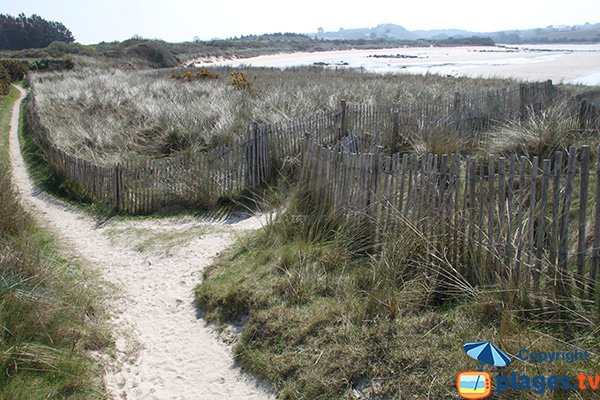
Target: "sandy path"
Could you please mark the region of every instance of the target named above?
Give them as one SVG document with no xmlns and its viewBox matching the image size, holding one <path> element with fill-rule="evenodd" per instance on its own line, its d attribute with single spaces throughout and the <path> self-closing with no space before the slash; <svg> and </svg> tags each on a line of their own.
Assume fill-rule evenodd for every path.
<svg viewBox="0 0 600 400">
<path fill-rule="evenodd" d="M 19 189 L 22 202 L 38 221 L 56 234 L 58 238 L 78 255 L 101 271 L 103 277 L 118 288 L 120 295 L 110 306 L 114 311 L 111 317 L 117 350 L 117 359 L 109 362 L 105 370 L 105 382 L 112 399 L 269 399 L 267 392 L 235 367 L 230 351 L 205 324 L 203 320 L 197 318 L 193 302 L 193 289 L 200 279 L 202 271 L 218 253 L 232 243 L 236 232 L 260 227 L 259 218 L 249 218 L 239 223 L 230 225 L 204 223 L 210 227 L 205 235 L 198 235 L 185 244 L 167 251 L 146 253 L 133 250 L 127 240 L 111 241 L 107 231 L 115 226 L 99 227 L 91 218 L 36 189 L 28 177 L 19 148 L 17 129 L 19 106 L 24 95 L 22 90 L 21 97 L 14 105 L 10 133 L 10 151 L 14 182 Z M 178 220 L 169 222 L 155 221 L 159 225 L 172 225 L 172 229 L 177 229 Z M 148 230 L 153 222 L 147 220 L 142 222 Z"/>
</svg>

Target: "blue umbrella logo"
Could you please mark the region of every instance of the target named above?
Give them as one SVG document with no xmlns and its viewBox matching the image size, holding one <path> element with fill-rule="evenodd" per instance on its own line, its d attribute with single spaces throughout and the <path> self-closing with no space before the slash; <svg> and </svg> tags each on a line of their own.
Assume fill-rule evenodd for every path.
<svg viewBox="0 0 600 400">
<path fill-rule="evenodd" d="M 484 364 L 487 364 L 492 366 L 503 367 L 507 366 L 511 360 L 509 356 L 490 342 L 486 341 L 484 342 L 473 342 L 464 344 L 464 351 L 471 357 Z"/>
</svg>

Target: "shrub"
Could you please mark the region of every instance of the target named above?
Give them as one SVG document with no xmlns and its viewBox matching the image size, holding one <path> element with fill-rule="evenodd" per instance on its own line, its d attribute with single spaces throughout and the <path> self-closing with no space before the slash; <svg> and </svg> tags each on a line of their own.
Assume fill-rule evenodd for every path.
<svg viewBox="0 0 600 400">
<path fill-rule="evenodd" d="M 176 72 L 173 73 L 169 76 L 173 79 L 184 82 L 189 82 L 197 80 L 212 79 L 219 79 L 219 74 L 214 72 L 208 71 L 205 67 L 195 72 L 190 71 Z"/>
<path fill-rule="evenodd" d="M 160 44 L 155 42 L 143 42 L 124 48 L 124 54 L 126 55 L 138 58 L 148 62 L 151 67 L 158 68 L 164 68 L 173 67 L 178 64 L 178 60 L 167 48 Z"/>
<path fill-rule="evenodd" d="M 239 90 L 250 90 L 251 88 L 251 84 L 248 80 L 244 72 L 235 72 L 235 71 L 231 73 L 231 79 L 230 84 L 234 87 Z"/>
<path fill-rule="evenodd" d="M 9 71 L 4 67 L 5 66 L 0 65 L 0 95 L 7 95 L 10 91 L 10 86 L 11 80 Z"/>
<path fill-rule="evenodd" d="M 56 52 L 61 52 L 67 54 L 75 54 L 91 56 L 94 55 L 94 45 L 84 45 L 77 43 L 68 43 L 61 41 L 55 41 L 47 46 L 46 50 Z"/>
<path fill-rule="evenodd" d="M 27 64 L 23 62 L 12 60 L 2 59 L 4 60 L 0 60 L 0 65 L 6 69 L 10 75 L 11 81 L 18 81 L 24 79 L 28 72 L 29 72 L 29 68 Z"/>
<path fill-rule="evenodd" d="M 70 70 L 74 68 L 74 60 L 70 57 L 63 58 L 44 58 L 36 59 L 26 62 L 30 70 L 41 71 L 51 71 Z"/>
</svg>

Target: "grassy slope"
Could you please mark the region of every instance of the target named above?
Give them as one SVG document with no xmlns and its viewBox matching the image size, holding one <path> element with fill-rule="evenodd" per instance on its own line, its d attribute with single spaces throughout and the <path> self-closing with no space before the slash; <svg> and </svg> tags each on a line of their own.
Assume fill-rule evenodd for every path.
<svg viewBox="0 0 600 400">
<path fill-rule="evenodd" d="M 464 288 L 465 296 L 451 303 L 432 302 L 432 282 L 428 274 L 414 273 L 414 255 L 423 249 L 423 243 L 407 236 L 395 242 L 401 249 L 396 249 L 393 256 L 377 260 L 352 252 L 350 230 L 311 238 L 304 233 L 315 226 L 292 206 L 270 227 L 242 240 L 205 273 L 205 279 L 196 292 L 196 301 L 209 320 L 224 323 L 245 320 L 246 324 L 235 347 L 236 359 L 246 368 L 275 382 L 283 399 L 323 399 L 352 398 L 354 389 L 370 398 L 457 398 L 454 384 L 457 372 L 475 369 L 477 363 L 463 353 L 462 344 L 469 341 L 489 340 L 514 355 L 523 347 L 538 351 L 564 351 L 576 348 L 589 350 L 595 354 L 589 363 L 527 364 L 517 360 L 503 370 L 491 369 L 491 373 L 540 375 L 567 374 L 575 377 L 580 371 L 591 374 L 600 371 L 600 345 L 597 335 L 597 316 L 581 309 L 564 312 L 562 322 L 554 315 L 541 316 L 516 290 Z M 549 391 L 546 397 L 534 397 L 531 392 L 505 391 L 502 398 L 597 398 L 594 393 L 565 393 Z M 316 227 L 324 233 L 328 228 Z"/>
<path fill-rule="evenodd" d="M 104 390 L 100 379 L 101 371 L 98 365 L 85 356 L 86 351 L 104 349 L 109 342 L 101 306 L 102 295 L 93 282 L 97 282 L 97 277 L 68 257 L 56 244 L 48 232 L 39 227 L 18 203 L 10 181 L 8 157 L 8 125 L 12 106 L 18 95 L 14 87 L 10 95 L 1 100 L 0 112 L 0 317 L 3 329 L 0 335 L 0 399 L 99 399 L 104 397 Z"/>
</svg>

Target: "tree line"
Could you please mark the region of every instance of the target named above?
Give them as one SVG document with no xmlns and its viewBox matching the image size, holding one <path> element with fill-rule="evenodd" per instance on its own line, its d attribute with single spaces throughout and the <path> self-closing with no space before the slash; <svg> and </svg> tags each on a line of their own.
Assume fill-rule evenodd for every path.
<svg viewBox="0 0 600 400">
<path fill-rule="evenodd" d="M 0 50 L 18 50 L 32 48 L 43 48 L 55 41 L 60 41 L 70 43 L 75 41 L 74 37 L 70 30 L 61 23 L 53 21 L 48 21 L 35 14 L 27 17 L 23 12 L 16 17 L 6 14 L 0 14 Z"/>
</svg>

